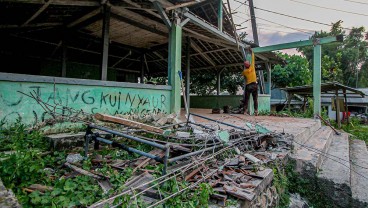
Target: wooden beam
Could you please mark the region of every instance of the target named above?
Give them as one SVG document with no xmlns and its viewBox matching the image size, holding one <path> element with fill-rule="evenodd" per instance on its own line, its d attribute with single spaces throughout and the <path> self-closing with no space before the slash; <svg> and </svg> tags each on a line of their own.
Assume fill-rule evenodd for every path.
<svg viewBox="0 0 368 208">
<path fill-rule="evenodd" d="M 73 27 L 81 23 L 86 21 L 91 18 L 96 16 L 97 15 L 101 14 L 101 8 L 98 8 L 94 10 L 83 16 L 72 22 L 67 25 L 68 28 Z"/>
<path fill-rule="evenodd" d="M 50 0 L 44 4 L 41 8 L 30 17 L 27 21 L 22 24 L 22 27 L 26 25 L 36 18 L 37 17 L 51 4 L 53 0 Z"/>
<path fill-rule="evenodd" d="M 100 1 L 79 0 L 54 0 L 49 4 L 53 5 L 70 6 L 101 6 Z M 44 0 L 1 0 L 1 2 L 6 2 L 14 4 L 44 4 L 48 2 Z"/>
<path fill-rule="evenodd" d="M 166 37 L 168 37 L 168 32 L 167 34 L 168 29 L 163 25 L 155 21 L 131 11 L 122 8 L 112 7 L 112 17 L 125 22 L 141 29 L 143 29 L 153 33 L 156 34 Z"/>
<path fill-rule="evenodd" d="M 17 25 L 0 25 L 0 29 L 6 29 L 19 28 L 23 27 L 21 28 L 28 28 L 45 27 L 54 27 L 61 26 L 64 24 L 60 23 L 38 23 L 34 24 L 28 24 L 23 26 Z"/>
<path fill-rule="evenodd" d="M 196 51 L 209 63 L 213 66 L 216 66 L 216 63 L 206 54 L 201 53 L 204 51 L 193 41 L 191 41 L 191 47 Z"/>
<path fill-rule="evenodd" d="M 98 120 L 102 121 L 106 121 L 121 124 L 125 125 L 130 127 L 143 129 L 149 131 L 161 134 L 165 133 L 163 132 L 165 131 L 161 129 L 156 127 L 145 124 L 130 120 L 118 117 L 105 114 L 100 114 L 98 113 L 93 116 Z"/>
</svg>

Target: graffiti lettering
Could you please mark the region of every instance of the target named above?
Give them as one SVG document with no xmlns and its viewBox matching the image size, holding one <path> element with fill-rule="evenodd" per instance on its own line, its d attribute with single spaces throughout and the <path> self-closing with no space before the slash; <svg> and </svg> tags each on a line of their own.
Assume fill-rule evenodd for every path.
<svg viewBox="0 0 368 208">
<path fill-rule="evenodd" d="M 82 94 L 82 101 L 86 104 L 94 104 L 95 100 L 95 98 L 91 96 L 90 97 L 86 97 L 86 94 L 90 92 L 90 90 L 86 90 L 88 91 L 84 91 Z"/>
<path fill-rule="evenodd" d="M 57 114 L 66 116 L 75 115 L 70 109 L 64 107 L 60 107 L 60 105 L 95 114 L 96 113 L 121 114 L 139 114 L 143 115 L 150 114 L 156 114 L 160 112 L 168 112 L 169 100 L 166 96 L 169 96 L 169 91 L 161 92 L 131 88 L 96 87 L 77 85 L 59 85 L 54 89 L 54 83 L 41 83 L 37 85 L 33 83 L 21 82 L 21 84 L 12 82 L 0 81 L 0 107 L 0 120 L 5 119 L 11 121 L 19 119 L 28 124 L 32 125 L 53 117 L 48 113 L 31 98 L 25 96 L 18 92 L 22 92 L 27 94 L 31 92 L 36 95 L 41 99 L 51 105 L 59 105 L 57 109 Z"/>
</svg>

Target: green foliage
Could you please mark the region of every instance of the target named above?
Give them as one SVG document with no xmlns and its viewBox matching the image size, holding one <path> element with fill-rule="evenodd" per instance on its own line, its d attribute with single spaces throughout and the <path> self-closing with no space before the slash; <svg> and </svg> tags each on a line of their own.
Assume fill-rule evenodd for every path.
<svg viewBox="0 0 368 208">
<path fill-rule="evenodd" d="M 279 53 L 278 55 L 288 63 L 284 66 L 280 65 L 275 65 L 275 66 L 272 72 L 272 84 L 273 84 L 272 88 L 280 87 L 281 88 L 286 87 L 290 87 L 311 84 L 312 80 L 312 74 L 307 59 L 301 56 L 297 55 L 293 55 L 283 54 Z"/>
<path fill-rule="evenodd" d="M 365 141 L 368 145 L 368 126 L 360 124 L 360 121 L 356 118 L 352 118 L 350 122 L 350 123 L 342 125 L 342 129 L 346 132 L 347 132 L 353 135 L 355 139 L 359 139 Z"/>
</svg>

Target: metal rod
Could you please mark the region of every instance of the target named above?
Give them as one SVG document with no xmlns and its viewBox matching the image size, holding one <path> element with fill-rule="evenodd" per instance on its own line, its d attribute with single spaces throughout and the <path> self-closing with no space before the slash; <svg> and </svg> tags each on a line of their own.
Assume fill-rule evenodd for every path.
<svg viewBox="0 0 368 208">
<path fill-rule="evenodd" d="M 218 123 L 228 126 L 238 129 L 245 131 L 247 131 L 247 129 L 242 128 L 231 124 L 215 120 L 204 116 L 192 113 L 191 113 L 188 115 L 193 115 L 204 119 L 212 121 Z"/>
<path fill-rule="evenodd" d="M 214 131 L 216 130 L 212 128 L 204 125 L 202 124 L 195 123 L 190 121 L 186 122 L 188 123 L 199 126 L 200 127 L 210 130 Z"/>
<path fill-rule="evenodd" d="M 163 145 L 153 142 L 142 139 L 135 137 L 132 136 L 127 134 L 122 133 L 118 131 L 113 130 L 103 127 L 92 124 L 87 125 L 91 128 L 97 129 L 116 135 L 121 136 L 125 138 L 129 139 L 146 144 L 163 150 L 166 150 L 166 147 Z"/>
<path fill-rule="evenodd" d="M 108 140 L 100 137 L 96 137 L 96 140 L 112 145 L 114 147 L 118 147 L 129 152 L 135 153 L 141 155 L 155 160 L 159 162 L 163 162 L 163 159 L 155 155 L 153 155 L 149 153 L 144 152 L 134 148 L 129 147 L 123 144 L 117 143 L 118 142 Z"/>
<path fill-rule="evenodd" d="M 210 147 L 200 150 L 186 154 L 172 158 L 168 159 L 168 162 L 171 163 L 172 163 L 185 158 L 189 158 L 191 156 L 197 155 L 210 150 L 215 150 L 215 149 L 223 146 L 223 144 L 219 145 Z"/>
</svg>

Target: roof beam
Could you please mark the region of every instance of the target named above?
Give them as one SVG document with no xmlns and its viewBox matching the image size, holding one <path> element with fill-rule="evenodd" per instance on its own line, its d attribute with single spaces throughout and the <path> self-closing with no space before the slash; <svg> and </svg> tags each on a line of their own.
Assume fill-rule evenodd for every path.
<svg viewBox="0 0 368 208">
<path fill-rule="evenodd" d="M 111 17 L 127 23 L 134 26 L 144 30 L 146 30 L 155 34 L 160 35 L 166 37 L 168 36 L 168 34 L 164 32 L 153 27 L 149 26 L 148 25 L 134 20 L 129 18 L 125 17 L 112 13 L 111 16 Z"/>
<path fill-rule="evenodd" d="M 169 30 L 171 27 L 171 22 L 170 20 L 163 9 L 161 5 L 158 1 L 155 1 L 153 2 L 154 6 L 158 12 L 161 17 L 161 18 Z"/>
<path fill-rule="evenodd" d="M 197 52 L 209 63 L 213 66 L 216 66 L 216 64 L 207 54 L 201 53 L 204 51 L 193 41 L 191 41 L 191 47 Z"/>
<path fill-rule="evenodd" d="M 198 17 L 188 12 L 187 12 L 183 14 L 185 15 L 184 16 L 190 19 L 192 23 L 204 29 L 221 38 L 235 45 L 237 45 L 238 42 L 232 37 L 218 30 L 218 29 L 211 25 L 198 18 Z M 239 41 L 239 45 L 246 48 L 248 46 L 243 43 L 240 43 Z"/>
<path fill-rule="evenodd" d="M 67 25 L 68 28 L 73 27 L 92 18 L 93 17 L 97 16 L 95 15 L 100 15 L 101 13 L 101 9 L 100 7 L 83 16 L 72 22 Z"/>
<path fill-rule="evenodd" d="M 64 24 L 60 23 L 38 23 L 34 24 L 28 24 L 23 26 L 22 28 L 29 28 L 46 27 L 54 27 L 61 26 Z M 6 29 L 17 28 L 21 28 L 21 26 L 19 25 L 0 25 L 0 29 Z"/>
<path fill-rule="evenodd" d="M 52 5 L 56 5 L 73 6 L 100 6 L 100 2 L 99 1 L 81 0 L 54 0 L 49 4 Z M 48 2 L 49 1 L 41 0 L 1 0 L 1 2 L 6 2 L 15 4 L 17 3 L 36 4 L 44 4 Z"/>
<path fill-rule="evenodd" d="M 36 12 L 25 22 L 21 25 L 23 26 L 27 25 L 29 23 L 40 15 L 52 2 L 54 0 L 51 0 L 47 2 Z"/>
<path fill-rule="evenodd" d="M 219 65 L 215 66 L 218 68 L 227 67 L 242 66 L 243 66 L 244 63 L 232 63 L 234 64 L 229 64 Z M 193 68 L 190 70 L 202 70 L 216 68 L 213 66 L 209 66 L 205 67 Z"/>
<path fill-rule="evenodd" d="M 288 49 L 293 48 L 297 48 L 307 46 L 311 46 L 316 44 L 319 45 L 335 42 L 339 42 L 343 41 L 343 37 L 342 35 L 338 35 L 340 36 L 327 37 L 308 40 L 303 41 L 299 41 L 281 44 L 274 45 L 262 47 L 253 48 L 253 52 L 256 53 L 268 52 L 278 50 Z"/>
</svg>

